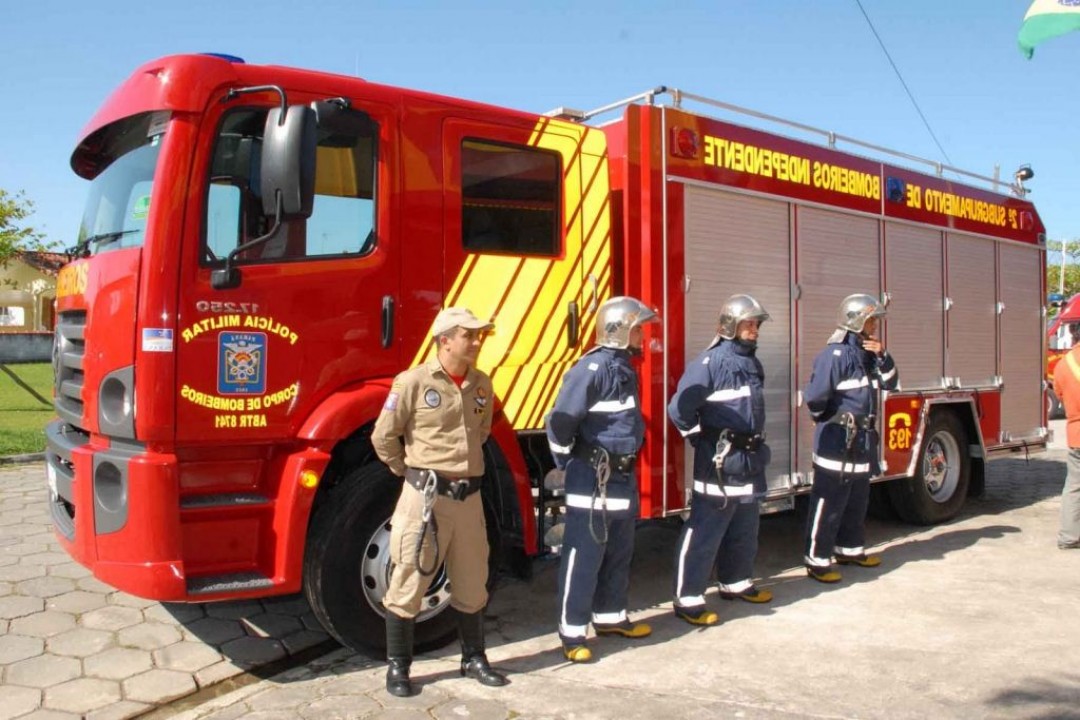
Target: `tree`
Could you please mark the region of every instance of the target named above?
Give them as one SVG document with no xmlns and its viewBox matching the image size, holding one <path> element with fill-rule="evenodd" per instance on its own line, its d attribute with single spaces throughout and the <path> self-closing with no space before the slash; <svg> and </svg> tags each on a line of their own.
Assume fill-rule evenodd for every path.
<svg viewBox="0 0 1080 720">
<path fill-rule="evenodd" d="M 12 194 L 0 188 L 0 267 L 5 267 L 12 258 L 22 251 L 46 251 L 56 243 L 46 242 L 44 234 L 23 223 L 33 212 L 33 204 L 22 191 Z"/>
<path fill-rule="evenodd" d="M 1080 238 L 1069 240 L 1047 240 L 1047 280 L 1046 285 L 1048 294 L 1061 292 L 1065 299 L 1080 292 L 1080 244 Z M 1063 247 L 1064 249 L 1064 286 L 1061 281 Z"/>
</svg>

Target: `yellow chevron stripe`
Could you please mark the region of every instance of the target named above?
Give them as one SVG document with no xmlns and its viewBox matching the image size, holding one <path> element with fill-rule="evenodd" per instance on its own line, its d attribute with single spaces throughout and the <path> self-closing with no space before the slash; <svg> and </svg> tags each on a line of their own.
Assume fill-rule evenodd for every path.
<svg viewBox="0 0 1080 720">
<path fill-rule="evenodd" d="M 528 145 L 558 152 L 562 159 L 564 258 L 558 259 L 470 253 L 447 293 L 443 306 L 466 306 L 480 317 L 493 317 L 497 331 L 486 340 L 476 364 L 491 375 L 495 392 L 503 403 L 504 412 L 516 430 L 542 428 L 543 417 L 555 396 L 563 374 L 592 343 L 595 313 L 589 311 L 593 288 L 584 278 L 591 271 L 598 279 L 598 305 L 611 296 L 611 231 L 605 136 L 598 130 L 541 117 L 529 138 Z M 580 312 L 580 341 L 576 347 L 567 346 L 565 326 L 569 302 L 577 301 Z M 416 353 L 414 365 L 433 357 L 434 349 L 430 344 Z"/>
</svg>

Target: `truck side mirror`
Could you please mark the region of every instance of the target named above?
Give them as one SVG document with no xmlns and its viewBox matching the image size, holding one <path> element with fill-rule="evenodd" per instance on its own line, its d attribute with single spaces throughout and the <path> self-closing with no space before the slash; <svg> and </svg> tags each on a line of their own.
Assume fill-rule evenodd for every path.
<svg viewBox="0 0 1080 720">
<path fill-rule="evenodd" d="M 312 215 L 314 197 L 317 130 L 315 110 L 308 106 L 295 105 L 287 108 L 274 108 L 269 111 L 266 119 L 261 154 L 261 192 L 264 214 L 279 220 L 306 219 Z"/>
<path fill-rule="evenodd" d="M 310 106 L 297 106 L 271 109 L 267 114 L 261 152 L 260 184 L 264 215 L 274 218 L 273 226 L 266 234 L 235 247 L 227 256 L 224 267 L 211 272 L 211 286 L 215 289 L 231 289 L 240 286 L 240 273 L 234 264 L 235 257 L 240 253 L 265 243 L 274 237 L 285 221 L 308 219 L 313 211 L 317 138 L 317 122 L 315 112 Z"/>
</svg>

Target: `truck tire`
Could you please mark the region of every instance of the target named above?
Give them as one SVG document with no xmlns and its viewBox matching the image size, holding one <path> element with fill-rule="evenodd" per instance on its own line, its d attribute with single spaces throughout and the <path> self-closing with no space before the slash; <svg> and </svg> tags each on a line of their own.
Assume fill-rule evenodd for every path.
<svg viewBox="0 0 1080 720">
<path fill-rule="evenodd" d="M 1056 394 L 1052 388 L 1048 388 L 1046 392 L 1047 408 L 1048 419 L 1054 420 L 1064 418 L 1065 414 L 1063 406 Z"/>
<path fill-rule="evenodd" d="M 955 414 L 949 411 L 938 411 L 931 414 L 919 453 L 914 477 L 889 482 L 892 504 L 900 518 L 913 524 L 932 525 L 946 521 L 956 516 L 965 502 L 970 481 L 971 467 L 966 429 Z"/>
<path fill-rule="evenodd" d="M 320 505 L 309 530 L 305 554 L 304 591 L 315 616 L 332 637 L 353 650 L 381 658 L 386 645 L 383 600 L 388 584 L 392 565 L 389 555 L 390 521 L 403 484 L 382 463 L 375 462 L 363 466 L 347 474 Z M 415 644 L 418 651 L 440 647 L 456 638 L 456 618 L 450 607 L 450 587 L 444 565 L 435 571 L 415 627 Z M 490 547 L 488 589 L 492 589 L 498 565 L 499 531 L 485 504 Z"/>
</svg>

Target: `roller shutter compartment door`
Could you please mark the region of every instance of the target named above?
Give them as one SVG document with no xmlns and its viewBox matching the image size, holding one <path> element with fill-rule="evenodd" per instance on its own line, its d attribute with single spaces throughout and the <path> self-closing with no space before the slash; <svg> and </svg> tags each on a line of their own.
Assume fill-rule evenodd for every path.
<svg viewBox="0 0 1080 720">
<path fill-rule="evenodd" d="M 892 298 L 888 307 L 886 346 L 900 370 L 901 387 L 906 390 L 941 389 L 944 373 L 944 290 L 942 232 L 936 230 L 887 222 L 885 231 L 886 289 Z"/>
<path fill-rule="evenodd" d="M 948 269 L 946 293 L 952 303 L 947 315 L 946 375 L 952 379 L 952 383 L 964 388 L 993 387 L 997 371 L 997 336 L 995 242 L 984 238 L 949 233 L 946 240 Z M 899 368 L 903 384 L 903 368 Z"/>
<path fill-rule="evenodd" d="M 810 378 L 814 359 L 836 327 L 839 306 L 844 297 L 854 293 L 865 293 L 880 297 L 880 258 L 879 223 L 876 219 L 813 208 L 800 208 L 796 212 L 797 282 L 801 291 L 797 306 L 797 323 L 798 390 L 804 389 Z M 797 471 L 808 475 L 812 468 L 813 424 L 804 403 L 797 411 Z"/>
<path fill-rule="evenodd" d="M 686 230 L 685 259 L 689 288 L 686 294 L 685 332 L 686 362 L 690 361 L 708 345 L 715 335 L 721 306 L 734 293 L 750 294 L 759 301 L 771 316 L 760 331 L 757 355 L 765 370 L 766 432 L 773 459 L 766 473 L 770 489 L 789 487 L 790 430 L 792 389 L 790 375 L 790 224 L 788 203 L 716 190 L 687 187 L 685 224 Z M 686 467 L 692 467 L 692 455 L 688 450 Z"/>
<path fill-rule="evenodd" d="M 1000 317 L 1001 347 L 1001 373 L 1004 383 L 1002 402 L 1002 428 L 1012 440 L 1036 436 L 1042 423 L 1042 388 L 1043 374 L 1042 339 L 1042 300 L 1039 281 L 1042 270 L 1040 248 L 1002 243 L 999 248 L 1000 294 L 1004 309 Z"/>
</svg>

